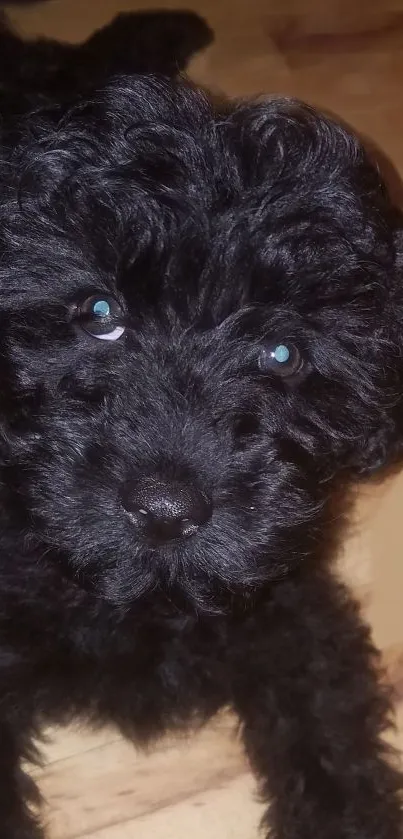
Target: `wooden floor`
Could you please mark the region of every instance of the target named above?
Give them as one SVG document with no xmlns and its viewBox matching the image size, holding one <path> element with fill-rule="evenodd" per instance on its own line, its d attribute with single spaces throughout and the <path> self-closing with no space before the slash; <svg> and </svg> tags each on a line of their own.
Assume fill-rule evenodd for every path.
<svg viewBox="0 0 403 839">
<path fill-rule="evenodd" d="M 175 3 L 154 0 L 157 7 L 189 7 L 202 11 L 216 31 L 216 44 L 193 64 L 192 75 L 201 82 L 232 95 L 248 95 L 263 92 L 292 94 L 336 112 L 379 142 L 403 173 L 403 0 L 304 0 L 186 0 Z M 231 719 L 224 717 L 189 741 L 163 743 L 151 756 L 140 755 L 110 731 L 95 733 L 74 730 L 53 732 L 53 741 L 46 749 L 46 767 L 37 773 L 48 803 L 46 814 L 51 839 L 138 839 L 182 837 L 221 839 L 247 839 L 257 836 L 261 808 L 256 800 L 254 784 L 240 750 Z M 357 590 L 402 700 L 397 710 L 402 719 L 396 738 L 403 743 L 403 579 L 402 540 L 403 474 L 381 487 L 366 487 L 359 498 L 354 526 L 341 560 L 342 572 Z M 42 33 L 78 41 L 111 18 L 116 11 L 153 6 L 148 0 L 56 0 L 45 5 L 12 13 L 15 21 L 26 34 Z"/>
</svg>

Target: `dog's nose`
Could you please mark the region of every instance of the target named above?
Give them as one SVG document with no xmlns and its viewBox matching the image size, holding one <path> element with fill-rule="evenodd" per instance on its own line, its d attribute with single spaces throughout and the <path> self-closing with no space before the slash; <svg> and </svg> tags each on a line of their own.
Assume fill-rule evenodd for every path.
<svg viewBox="0 0 403 839">
<path fill-rule="evenodd" d="M 143 526 L 148 536 L 161 541 L 168 541 L 176 538 L 192 536 L 201 525 L 205 524 L 210 519 L 212 512 L 212 504 L 210 498 L 198 488 L 187 482 L 171 480 L 166 480 L 158 476 L 148 476 L 126 484 L 122 495 L 123 505 L 125 509 L 139 526 Z"/>
</svg>

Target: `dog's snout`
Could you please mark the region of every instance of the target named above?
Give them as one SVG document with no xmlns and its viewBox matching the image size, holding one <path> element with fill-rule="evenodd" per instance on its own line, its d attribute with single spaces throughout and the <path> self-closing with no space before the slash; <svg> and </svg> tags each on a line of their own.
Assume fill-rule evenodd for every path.
<svg viewBox="0 0 403 839">
<path fill-rule="evenodd" d="M 143 527 L 148 536 L 162 542 L 177 538 L 190 536 L 194 534 L 200 526 L 204 524 L 210 519 L 212 512 L 212 504 L 210 498 L 203 492 L 192 484 L 184 481 L 167 480 L 155 475 L 140 478 L 136 481 L 130 481 L 125 485 L 122 496 L 124 509 L 128 512 L 138 525 Z"/>
</svg>

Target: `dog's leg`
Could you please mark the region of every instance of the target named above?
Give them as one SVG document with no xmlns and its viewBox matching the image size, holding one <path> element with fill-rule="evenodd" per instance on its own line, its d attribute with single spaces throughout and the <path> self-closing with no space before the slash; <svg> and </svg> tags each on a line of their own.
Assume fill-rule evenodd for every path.
<svg viewBox="0 0 403 839">
<path fill-rule="evenodd" d="M 30 738 L 23 735 L 20 729 L 14 730 L 16 724 L 13 719 L 13 724 L 6 722 L 0 722 L 0 833 L 1 839 L 43 839 L 44 835 L 33 813 L 30 809 L 30 804 L 38 804 L 40 795 L 33 781 L 21 768 L 22 761 L 27 758 L 32 758 L 32 754 L 35 750 L 31 743 Z"/>
<path fill-rule="evenodd" d="M 234 640 L 234 704 L 242 720 L 245 743 L 251 762 L 262 782 L 263 793 L 271 802 L 265 818 L 271 837 L 278 839 L 396 839 L 403 836 L 400 799 L 403 786 L 401 774 L 393 767 L 382 736 L 389 723 L 390 704 L 387 691 L 380 686 L 377 669 L 378 657 L 354 603 L 345 589 L 325 573 L 283 581 L 273 588 L 272 600 L 245 621 L 241 636 Z"/>
</svg>

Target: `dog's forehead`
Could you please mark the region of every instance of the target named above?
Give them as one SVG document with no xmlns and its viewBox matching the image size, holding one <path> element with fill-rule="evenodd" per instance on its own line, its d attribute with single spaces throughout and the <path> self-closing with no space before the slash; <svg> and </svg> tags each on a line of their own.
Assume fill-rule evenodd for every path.
<svg viewBox="0 0 403 839">
<path fill-rule="evenodd" d="M 4 256 L 0 268 L 3 295 L 23 295 L 28 300 L 71 296 L 88 288 L 115 288 L 135 307 L 159 303 L 193 311 L 223 299 L 228 312 L 246 303 L 254 288 L 269 302 L 283 302 L 305 294 L 306 286 L 322 284 L 324 293 L 330 294 L 329 276 L 334 277 L 334 291 L 340 293 L 338 283 L 349 281 L 358 261 L 383 257 L 389 246 L 388 208 L 379 174 L 368 162 L 355 137 L 302 104 L 284 99 L 217 108 L 192 86 L 141 77 L 110 85 L 96 100 L 74 109 L 57 122 L 35 116 L 24 138 L 3 163 L 4 197 L 0 207 Z"/>
</svg>

